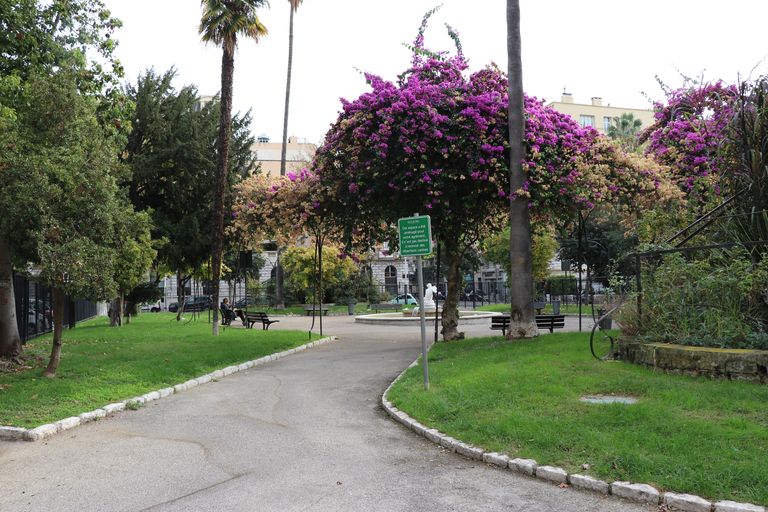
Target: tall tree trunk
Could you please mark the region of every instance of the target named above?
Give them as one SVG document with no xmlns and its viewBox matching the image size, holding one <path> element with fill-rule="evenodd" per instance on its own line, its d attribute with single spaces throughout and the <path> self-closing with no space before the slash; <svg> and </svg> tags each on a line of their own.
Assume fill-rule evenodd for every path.
<svg viewBox="0 0 768 512">
<path fill-rule="evenodd" d="M 291 84 L 293 49 L 293 37 L 294 15 L 294 10 L 292 5 L 290 11 L 289 34 L 288 57 L 286 88 L 284 112 L 283 134 L 282 141 L 281 158 L 280 173 L 282 177 L 286 172 L 286 162 L 287 146 L 288 130 L 289 104 Z"/>
<path fill-rule="evenodd" d="M 110 327 L 117 327 L 122 326 L 122 308 L 123 306 L 120 297 L 116 297 L 118 298 L 113 299 L 110 305 L 109 318 L 110 316 Z"/>
<path fill-rule="evenodd" d="M 42 376 L 50 378 L 55 377 L 59 365 L 61 352 L 64 317 L 64 306 L 65 300 L 63 291 L 60 287 L 56 286 L 52 288 L 53 302 L 53 316 L 54 325 L 52 349 L 49 362 Z"/>
<path fill-rule="evenodd" d="M 182 277 L 181 271 L 177 270 L 176 274 L 177 292 L 177 301 L 178 307 L 176 317 L 177 322 L 181 320 L 182 315 L 183 311 L 184 297 L 184 281 Z"/>
<path fill-rule="evenodd" d="M 533 285 L 531 239 L 531 232 L 527 197 L 516 197 L 510 204 L 510 257 L 511 263 L 510 276 L 511 312 L 509 331 L 507 337 L 511 339 L 532 337 L 538 335 L 533 307 Z M 512 194 L 522 189 L 526 179 L 522 166 L 522 161 L 524 154 L 524 106 L 522 82 L 522 73 L 519 0 L 507 0 L 509 107 L 508 106 L 510 154 L 510 185 Z"/>
<path fill-rule="evenodd" d="M 283 268 L 280 262 L 281 249 L 278 247 L 277 251 L 275 273 L 275 304 L 274 308 L 277 310 L 281 310 L 285 308 L 284 291 L 284 275 Z"/>
<path fill-rule="evenodd" d="M 460 266 L 461 260 L 461 253 L 455 240 L 447 239 L 444 244 L 445 252 L 445 257 L 447 261 L 447 294 L 444 300 L 442 310 L 442 328 L 441 332 L 444 341 L 449 341 L 464 338 L 464 333 L 458 331 L 458 321 L 459 317 L 458 308 L 458 299 L 461 280 Z"/>
<path fill-rule="evenodd" d="M 291 84 L 293 49 L 293 36 L 294 14 L 295 10 L 292 5 L 290 9 L 289 34 L 288 58 L 285 101 L 284 112 L 284 118 L 282 140 L 280 171 L 281 176 L 286 175 L 287 146 L 288 132 L 289 105 Z M 278 266 L 276 270 L 275 287 L 275 309 L 284 309 L 284 282 L 282 268 L 279 264 L 279 248 L 278 250 Z"/>
<path fill-rule="evenodd" d="M 131 316 L 135 314 L 134 308 L 137 306 L 133 302 L 125 301 L 125 294 L 122 292 L 120 296 L 123 307 L 124 316 L 124 320 L 126 325 L 130 324 Z"/>
<path fill-rule="evenodd" d="M 216 189 L 214 209 L 212 256 L 212 286 L 213 336 L 219 336 L 219 285 L 223 247 L 224 195 L 228 172 L 228 157 L 231 127 L 232 93 L 233 81 L 235 40 L 224 43 L 222 54 L 221 89 L 220 119 L 217 146 L 217 160 Z"/>
<path fill-rule="evenodd" d="M 14 358 L 20 355 L 22 350 L 21 338 L 19 334 L 16 313 L 13 273 L 10 256 L 10 247 L 6 240 L 0 238 L 0 357 Z"/>
</svg>

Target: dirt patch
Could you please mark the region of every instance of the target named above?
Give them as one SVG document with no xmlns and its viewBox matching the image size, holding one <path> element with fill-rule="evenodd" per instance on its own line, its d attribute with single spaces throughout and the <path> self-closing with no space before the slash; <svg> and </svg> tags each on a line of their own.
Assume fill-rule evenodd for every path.
<svg viewBox="0 0 768 512">
<path fill-rule="evenodd" d="M 15 359 L 8 359 L 0 358 L 0 374 L 12 374 L 19 373 L 39 367 L 40 367 L 45 363 L 42 357 L 34 355 L 23 354 Z"/>
</svg>

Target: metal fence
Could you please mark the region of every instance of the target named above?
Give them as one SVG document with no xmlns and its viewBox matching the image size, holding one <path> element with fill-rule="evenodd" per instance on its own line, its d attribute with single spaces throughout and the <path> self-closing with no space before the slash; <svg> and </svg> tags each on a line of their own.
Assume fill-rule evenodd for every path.
<svg viewBox="0 0 768 512">
<path fill-rule="evenodd" d="M 51 288 L 43 285 L 25 276 L 16 274 L 14 278 L 14 286 L 17 324 L 22 342 L 53 330 L 53 317 Z M 71 328 L 78 322 L 96 316 L 97 312 L 96 304 L 90 301 L 72 298 L 66 295 L 64 306 L 64 325 Z"/>
</svg>

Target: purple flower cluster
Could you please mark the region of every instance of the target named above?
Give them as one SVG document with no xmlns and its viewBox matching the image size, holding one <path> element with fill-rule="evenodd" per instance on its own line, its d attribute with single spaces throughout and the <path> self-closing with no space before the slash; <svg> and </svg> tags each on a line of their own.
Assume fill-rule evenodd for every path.
<svg viewBox="0 0 768 512">
<path fill-rule="evenodd" d="M 722 150 L 722 144 L 726 137 L 726 132 L 735 114 L 735 103 L 738 91 L 737 87 L 718 81 L 674 90 L 669 93 L 666 105 L 655 103 L 655 122 L 643 135 L 643 140 L 649 140 L 647 154 L 671 168 L 675 180 L 682 189 L 689 193 L 700 195 L 718 191 L 716 178 L 728 169 L 727 153 Z"/>
</svg>

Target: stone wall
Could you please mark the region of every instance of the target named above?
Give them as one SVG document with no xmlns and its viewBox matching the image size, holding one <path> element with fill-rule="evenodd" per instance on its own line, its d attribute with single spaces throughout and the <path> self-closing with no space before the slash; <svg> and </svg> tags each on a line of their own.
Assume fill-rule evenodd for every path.
<svg viewBox="0 0 768 512">
<path fill-rule="evenodd" d="M 762 350 L 730 349 L 709 348 L 677 345 L 661 343 L 645 343 L 630 339 L 621 339 L 618 344 L 619 352 L 621 359 L 638 364 L 649 366 L 666 372 L 726 379 L 768 383 L 768 351 Z"/>
</svg>

